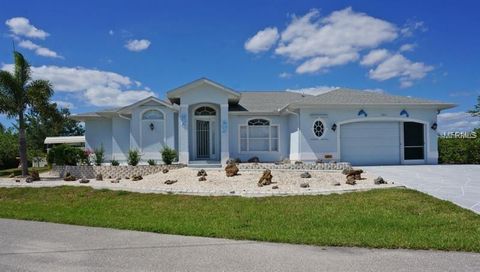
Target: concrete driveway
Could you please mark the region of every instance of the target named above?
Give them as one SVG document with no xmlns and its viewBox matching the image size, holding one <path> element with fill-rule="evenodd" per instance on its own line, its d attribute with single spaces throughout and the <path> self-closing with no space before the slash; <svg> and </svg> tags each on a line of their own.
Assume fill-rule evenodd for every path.
<svg viewBox="0 0 480 272">
<path fill-rule="evenodd" d="M 388 181 L 393 181 L 397 184 L 401 184 L 405 186 L 454 203 L 460 206 L 471 210 L 480 214 L 480 165 L 419 165 L 411 166 L 403 165 L 401 166 L 372 166 L 358 167 L 375 174 L 381 176 Z"/>
<path fill-rule="evenodd" d="M 480 271 L 480 254 L 474 253 L 430 251 L 321 247 L 244 241 L 159 234 L 47 223 L 0 219 L 0 271 L 100 271 L 104 272 L 113 271 L 246 271 L 459 271 Z"/>
</svg>

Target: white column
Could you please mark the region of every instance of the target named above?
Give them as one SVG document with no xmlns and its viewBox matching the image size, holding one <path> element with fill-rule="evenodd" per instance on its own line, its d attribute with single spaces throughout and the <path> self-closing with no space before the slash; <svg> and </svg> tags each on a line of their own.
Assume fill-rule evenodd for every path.
<svg viewBox="0 0 480 272">
<path fill-rule="evenodd" d="M 228 104 L 221 104 L 221 112 L 220 116 L 221 120 L 220 121 L 221 135 L 220 140 L 221 138 L 221 162 L 222 164 L 226 164 L 226 163 L 229 158 L 229 127 L 228 108 Z"/>
<path fill-rule="evenodd" d="M 189 149 L 188 140 L 189 126 L 188 122 L 189 117 L 188 110 L 188 104 L 181 104 L 180 106 L 180 110 L 178 116 L 178 123 L 179 129 L 178 127 L 179 147 L 178 153 L 179 155 L 179 163 L 182 163 L 187 164 L 189 161 Z"/>
</svg>

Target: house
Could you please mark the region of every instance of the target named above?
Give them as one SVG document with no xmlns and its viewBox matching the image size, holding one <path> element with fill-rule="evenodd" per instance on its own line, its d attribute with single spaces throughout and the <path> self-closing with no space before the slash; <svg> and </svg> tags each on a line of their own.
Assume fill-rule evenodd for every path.
<svg viewBox="0 0 480 272">
<path fill-rule="evenodd" d="M 164 145 L 178 150 L 179 163 L 191 164 L 202 163 L 225 164 L 229 158 L 239 158 L 244 161 L 256 155 L 262 161 L 276 161 L 287 159 L 294 161 L 343 161 L 358 165 L 417 164 L 436 164 L 438 156 L 437 143 L 437 115 L 441 110 L 451 108 L 456 105 L 442 102 L 347 89 L 336 89 L 316 96 L 284 91 L 272 92 L 239 92 L 208 79 L 202 78 L 167 92 L 167 100 L 150 97 L 124 107 L 74 115 L 74 119 L 85 122 L 86 147 L 92 149 L 103 146 L 107 162 L 112 159 L 125 163 L 129 149 L 136 149 L 140 151 L 143 163 L 150 159 L 161 160 L 160 151 Z"/>
</svg>

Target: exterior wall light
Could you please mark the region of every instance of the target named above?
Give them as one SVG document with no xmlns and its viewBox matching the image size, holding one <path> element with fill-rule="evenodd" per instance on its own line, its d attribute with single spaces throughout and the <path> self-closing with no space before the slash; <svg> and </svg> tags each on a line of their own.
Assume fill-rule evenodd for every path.
<svg viewBox="0 0 480 272">
<path fill-rule="evenodd" d="M 331 128 L 333 130 L 331 131 L 336 131 L 337 127 L 338 126 L 334 123 Z"/>
<path fill-rule="evenodd" d="M 438 125 L 437 124 L 436 122 L 432 124 L 431 129 L 433 130 L 437 130 Z"/>
<path fill-rule="evenodd" d="M 154 124 L 152 123 L 151 122 L 149 126 L 152 131 L 154 130 Z"/>
</svg>

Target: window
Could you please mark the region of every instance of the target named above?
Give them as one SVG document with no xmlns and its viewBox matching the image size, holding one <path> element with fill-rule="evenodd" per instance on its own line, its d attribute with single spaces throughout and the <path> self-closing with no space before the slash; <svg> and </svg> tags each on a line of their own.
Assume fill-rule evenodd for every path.
<svg viewBox="0 0 480 272">
<path fill-rule="evenodd" d="M 142 117 L 142 120 L 163 120 L 164 118 L 163 113 L 159 111 L 155 110 L 149 110 L 145 112 Z"/>
<path fill-rule="evenodd" d="M 279 150 L 279 138 L 278 125 L 271 125 L 269 120 L 262 119 L 253 119 L 248 121 L 247 125 L 240 126 L 240 151 L 245 152 L 251 151 L 252 152 L 275 152 Z"/>
<path fill-rule="evenodd" d="M 205 106 L 204 106 L 197 108 L 195 111 L 195 115 L 198 116 L 215 116 L 216 114 L 216 113 L 215 109 Z"/>
<path fill-rule="evenodd" d="M 313 131 L 315 135 L 315 136 L 319 137 L 319 138 L 323 136 L 324 132 L 324 125 L 322 121 L 320 120 L 316 120 L 313 125 Z"/>
</svg>

